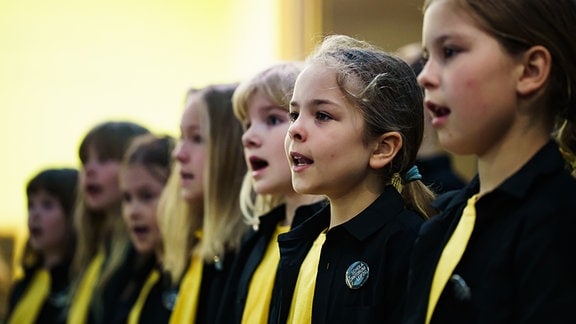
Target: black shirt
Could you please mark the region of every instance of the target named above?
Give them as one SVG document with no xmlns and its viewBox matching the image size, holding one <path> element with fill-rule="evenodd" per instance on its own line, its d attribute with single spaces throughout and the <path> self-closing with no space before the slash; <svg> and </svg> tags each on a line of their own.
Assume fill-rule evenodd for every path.
<svg viewBox="0 0 576 324">
<path fill-rule="evenodd" d="M 564 162 L 555 143 L 550 140 L 530 161 L 493 191 L 482 196 L 476 203 L 476 224 L 465 252 L 454 273 L 460 275 L 462 281 L 449 281 L 442 293 L 431 323 L 576 323 L 576 313 L 572 309 L 576 303 L 576 220 L 576 181 L 564 168 Z M 480 190 L 477 177 L 467 187 L 453 195 L 439 198 L 438 205 L 444 211 L 423 225 L 413 251 L 408 290 L 405 323 L 424 323 L 430 288 L 435 268 L 442 250 L 460 218 L 467 199 Z M 462 289 L 469 289 L 470 295 L 461 294 Z"/>
<path fill-rule="evenodd" d="M 69 274 L 70 262 L 68 261 L 55 266 L 49 270 L 50 278 L 50 290 L 48 296 L 36 318 L 35 323 L 39 324 L 43 323 L 50 324 L 66 323 L 66 315 L 70 284 Z M 26 269 L 24 278 L 14 285 L 11 293 L 8 318 L 18 303 L 24 295 L 34 276 L 40 269 L 39 266 L 34 268 Z"/>
<path fill-rule="evenodd" d="M 285 216 L 285 205 L 283 204 L 268 212 L 266 215 L 260 217 L 260 223 L 257 231 L 252 230 L 247 233 L 241 249 L 236 259 L 231 272 L 223 298 L 218 323 L 226 324 L 237 323 L 241 323 L 250 284 L 253 275 L 263 258 L 279 222 L 283 220 Z M 295 226 L 308 218 L 318 211 L 328 203 L 325 201 L 321 201 L 310 205 L 300 206 L 296 210 L 292 226 Z"/>
<path fill-rule="evenodd" d="M 463 188 L 466 184 L 465 180 L 458 175 L 452 167 L 450 158 L 446 153 L 425 158 L 421 158 L 416 161 L 416 163 L 422 176 L 422 182 L 437 194 L 445 193 L 446 192 Z"/>
<path fill-rule="evenodd" d="M 322 248 L 316 280 L 312 312 L 312 323 L 351 323 L 398 322 L 401 315 L 401 308 L 405 289 L 410 251 L 423 219 L 420 215 L 405 208 L 402 198 L 393 186 L 387 186 L 385 190 L 370 206 L 350 220 L 329 230 Z M 285 323 L 289 314 L 292 298 L 300 267 L 315 239 L 328 227 L 330 219 L 330 209 L 328 205 L 315 215 L 289 232 L 279 236 L 281 258 L 272 299 L 270 323 Z M 369 269 L 367 280 L 354 290 L 346 284 L 347 270 L 357 261 L 362 261 Z"/>
</svg>

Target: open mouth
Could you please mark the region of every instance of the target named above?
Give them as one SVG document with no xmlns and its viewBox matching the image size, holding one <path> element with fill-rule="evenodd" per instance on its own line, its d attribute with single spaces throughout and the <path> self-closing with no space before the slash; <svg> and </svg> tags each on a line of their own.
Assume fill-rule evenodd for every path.
<svg viewBox="0 0 576 324">
<path fill-rule="evenodd" d="M 181 178 L 184 180 L 190 180 L 194 179 L 194 175 L 192 173 L 182 172 L 181 173 Z"/>
<path fill-rule="evenodd" d="M 262 159 L 255 157 L 250 157 L 249 161 L 251 169 L 255 171 L 257 171 L 265 168 L 268 166 L 268 162 Z"/>
<path fill-rule="evenodd" d="M 90 184 L 86 186 L 86 192 L 90 195 L 96 195 L 102 192 L 102 187 L 98 185 L 92 184 Z"/>
<path fill-rule="evenodd" d="M 308 158 L 305 156 L 298 153 L 291 152 L 290 154 L 294 166 L 303 166 L 313 164 L 314 162 L 313 160 Z"/>
<path fill-rule="evenodd" d="M 34 237 L 40 236 L 42 233 L 42 229 L 40 228 L 30 228 L 30 235 Z"/>
<path fill-rule="evenodd" d="M 146 226 L 134 226 L 133 225 L 132 230 L 135 234 L 140 235 L 147 234 L 149 232 L 149 228 Z"/>
<path fill-rule="evenodd" d="M 443 117 L 449 115 L 451 111 L 450 110 L 450 109 L 446 107 L 442 107 L 430 102 L 426 103 L 426 108 L 430 111 L 431 111 L 434 117 Z"/>
</svg>

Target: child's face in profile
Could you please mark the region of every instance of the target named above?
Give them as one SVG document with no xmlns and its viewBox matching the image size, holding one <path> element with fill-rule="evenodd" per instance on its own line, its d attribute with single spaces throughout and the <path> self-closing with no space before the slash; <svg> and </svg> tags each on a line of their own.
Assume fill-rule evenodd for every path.
<svg viewBox="0 0 576 324">
<path fill-rule="evenodd" d="M 290 194 L 294 192 L 292 188 L 290 168 L 283 147 L 284 140 L 289 124 L 289 117 L 286 108 L 277 106 L 261 91 L 256 91 L 250 98 L 247 104 L 247 119 L 242 140 L 246 162 L 253 181 L 254 191 L 259 194 Z"/>
<path fill-rule="evenodd" d="M 206 143 L 205 126 L 201 114 L 206 108 L 206 103 L 198 96 L 195 100 L 191 100 L 190 103 L 183 113 L 181 121 L 181 137 L 175 149 L 173 154 L 179 165 L 181 179 L 182 196 L 189 202 L 199 201 L 202 200 L 204 187 L 203 180 L 205 154 L 206 150 Z"/>
<path fill-rule="evenodd" d="M 491 148 L 498 147 L 500 142 L 509 136 L 510 125 L 514 123 L 517 95 L 516 91 L 520 62 L 504 51 L 496 39 L 477 26 L 475 20 L 465 11 L 449 0 L 433 0 L 425 13 L 423 27 L 423 40 L 427 61 L 418 78 L 419 83 L 425 90 L 425 106 L 432 117 L 432 125 L 437 132 L 441 145 L 453 153 L 483 155 L 489 153 Z"/>
<path fill-rule="evenodd" d="M 308 194 L 322 194 L 331 199 L 360 190 L 369 173 L 368 161 L 371 155 L 371 151 L 363 141 L 364 119 L 359 109 L 351 104 L 339 87 L 336 81 L 336 73 L 334 69 L 318 63 L 314 63 L 306 68 L 299 76 L 296 82 L 290 109 L 291 124 L 286 137 L 285 148 L 291 165 L 293 186 L 297 192 Z"/>
<path fill-rule="evenodd" d="M 63 207 L 57 197 L 44 190 L 40 190 L 37 192 L 33 193 L 28 196 L 28 226 L 30 237 L 30 243 L 32 248 L 44 254 L 53 253 L 60 253 L 60 251 L 64 251 L 70 229 L 66 221 L 66 216 Z"/>
</svg>

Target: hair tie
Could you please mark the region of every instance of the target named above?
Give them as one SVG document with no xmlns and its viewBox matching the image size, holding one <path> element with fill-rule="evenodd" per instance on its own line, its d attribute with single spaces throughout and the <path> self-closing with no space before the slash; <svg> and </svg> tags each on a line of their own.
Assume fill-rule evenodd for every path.
<svg viewBox="0 0 576 324">
<path fill-rule="evenodd" d="M 422 175 L 419 172 L 419 170 L 416 165 L 413 165 L 404 175 L 403 179 L 405 183 L 408 183 L 416 180 L 420 180 L 422 179 Z"/>
</svg>

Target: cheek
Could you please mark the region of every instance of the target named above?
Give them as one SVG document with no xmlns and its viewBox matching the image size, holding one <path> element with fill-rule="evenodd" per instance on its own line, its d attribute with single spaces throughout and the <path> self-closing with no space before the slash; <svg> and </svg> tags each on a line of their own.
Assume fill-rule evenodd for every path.
<svg viewBox="0 0 576 324">
<path fill-rule="evenodd" d="M 68 229 L 64 215 L 63 215 L 59 213 L 58 214 L 52 215 L 48 220 L 46 224 L 47 230 L 50 233 L 54 240 L 60 240 L 64 237 L 66 232 Z"/>
<path fill-rule="evenodd" d="M 119 173 L 117 168 L 111 168 L 106 170 L 105 175 L 105 182 L 108 186 L 113 187 L 117 187 L 119 190 Z"/>
<path fill-rule="evenodd" d="M 155 200 L 155 201 L 149 204 L 147 208 L 146 219 L 147 224 L 155 228 L 157 227 L 157 218 L 156 211 L 158 207 L 158 200 Z"/>
</svg>

